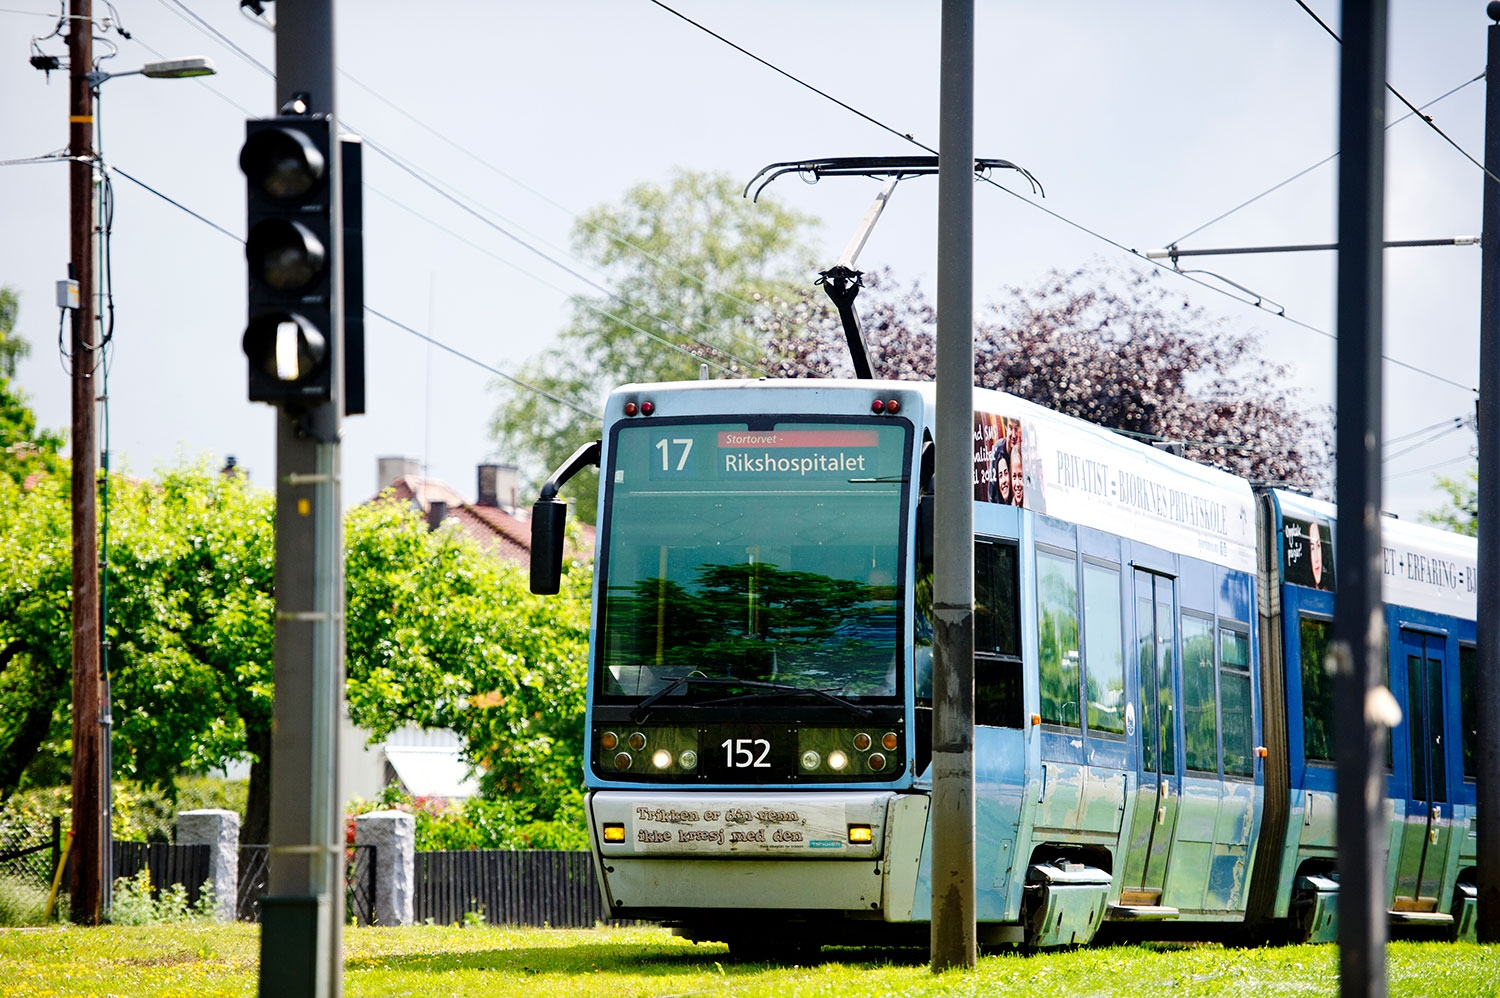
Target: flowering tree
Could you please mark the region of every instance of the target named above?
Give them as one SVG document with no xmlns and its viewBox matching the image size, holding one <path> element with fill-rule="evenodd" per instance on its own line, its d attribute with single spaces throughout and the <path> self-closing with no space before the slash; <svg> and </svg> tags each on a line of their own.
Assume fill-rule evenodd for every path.
<svg viewBox="0 0 1500 998">
<path fill-rule="evenodd" d="M 1149 440 L 1180 444 L 1185 457 L 1261 483 L 1326 493 L 1330 485 L 1331 429 L 1327 411 L 1308 409 L 1290 383 L 1290 365 L 1265 358 L 1257 335 L 1233 328 L 1166 287 L 1157 273 L 1101 274 L 1078 270 L 1052 273 L 1034 288 L 1013 287 L 982 310 L 975 331 L 975 384 L 1002 390 L 1066 414 Z M 886 274 L 866 275 L 867 292 L 856 305 L 877 377 L 911 380 L 934 378 L 936 310 L 916 284 L 902 289 Z M 852 374 L 840 324 L 825 304 L 806 294 L 785 304 L 762 326 L 769 338 L 764 364 L 780 377 L 838 377 Z"/>
</svg>

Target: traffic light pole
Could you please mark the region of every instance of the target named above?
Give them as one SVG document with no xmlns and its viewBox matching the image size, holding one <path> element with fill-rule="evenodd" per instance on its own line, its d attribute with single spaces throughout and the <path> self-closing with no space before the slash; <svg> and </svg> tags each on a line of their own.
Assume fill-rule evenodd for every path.
<svg viewBox="0 0 1500 998">
<path fill-rule="evenodd" d="M 332 398 L 310 406 L 277 406 L 274 719 L 271 754 L 270 862 L 268 892 L 263 902 L 259 993 L 265 998 L 289 996 L 341 997 L 344 847 L 337 770 L 337 730 L 343 707 L 344 651 L 344 596 L 339 441 L 343 399 L 342 364 L 334 363 Z M 302 0 L 278 5 L 276 104 L 286 114 L 300 102 L 308 113 L 335 116 L 333 0 Z M 333 358 L 341 358 L 343 329 L 340 198 L 333 198 L 329 253 L 333 275 L 329 350 Z M 341 156 L 328 156 L 331 191 L 340 191 Z"/>
</svg>

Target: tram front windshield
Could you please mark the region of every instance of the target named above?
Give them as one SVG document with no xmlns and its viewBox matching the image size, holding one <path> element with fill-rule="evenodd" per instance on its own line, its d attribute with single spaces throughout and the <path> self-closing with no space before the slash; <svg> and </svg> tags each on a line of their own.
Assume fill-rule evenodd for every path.
<svg viewBox="0 0 1500 998">
<path fill-rule="evenodd" d="M 890 417 L 852 421 L 671 422 L 656 420 L 618 424 L 611 445 L 600 561 L 604 574 L 596 655 L 596 697 L 606 702 L 631 702 L 650 697 L 667 704 L 783 697 L 808 689 L 865 701 L 891 700 L 900 694 L 904 594 L 901 558 L 909 474 L 910 424 Z"/>
</svg>

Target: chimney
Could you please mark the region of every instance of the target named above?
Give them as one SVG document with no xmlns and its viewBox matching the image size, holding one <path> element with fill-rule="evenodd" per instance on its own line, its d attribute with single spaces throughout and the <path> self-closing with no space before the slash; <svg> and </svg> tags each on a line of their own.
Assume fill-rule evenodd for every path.
<svg viewBox="0 0 1500 998">
<path fill-rule="evenodd" d="M 476 505 L 501 508 L 512 513 L 519 504 L 519 469 L 512 465 L 482 464 L 478 466 L 478 497 Z"/>
<path fill-rule="evenodd" d="M 427 515 L 427 526 L 430 531 L 438 528 L 447 516 L 448 508 L 446 501 L 434 500 L 429 504 Z"/>
<path fill-rule="evenodd" d="M 378 492 L 390 486 L 403 477 L 420 475 L 420 462 L 417 458 L 401 457 L 378 457 L 377 462 L 377 474 L 376 491 Z"/>
</svg>

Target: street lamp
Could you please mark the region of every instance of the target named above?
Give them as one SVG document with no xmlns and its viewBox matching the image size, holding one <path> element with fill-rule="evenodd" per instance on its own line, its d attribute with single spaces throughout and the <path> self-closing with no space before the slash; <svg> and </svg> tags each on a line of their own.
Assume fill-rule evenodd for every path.
<svg viewBox="0 0 1500 998">
<path fill-rule="evenodd" d="M 157 79 L 172 79 L 208 76 L 216 74 L 216 67 L 210 58 L 199 56 L 145 63 L 140 69 L 112 73 L 97 68 L 86 75 L 90 88 L 97 91 L 104 81 L 120 76 L 139 75 Z"/>
</svg>

